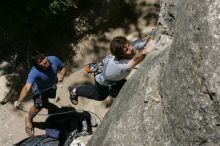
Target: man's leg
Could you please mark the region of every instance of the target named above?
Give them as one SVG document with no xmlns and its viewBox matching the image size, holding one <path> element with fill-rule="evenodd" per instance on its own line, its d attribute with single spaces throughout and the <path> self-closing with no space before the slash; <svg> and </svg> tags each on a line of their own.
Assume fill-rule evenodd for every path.
<svg viewBox="0 0 220 146">
<path fill-rule="evenodd" d="M 82 96 L 87 98 L 96 100 L 100 101 L 104 100 L 108 97 L 109 93 L 109 87 L 107 86 L 96 85 L 94 86 L 93 86 L 86 85 L 82 86 L 76 88 L 76 93 L 78 96 Z"/>
<path fill-rule="evenodd" d="M 27 118 L 25 118 L 25 128 L 27 135 L 32 136 L 34 135 L 33 118 L 34 120 L 34 118 L 37 114 L 38 113 L 41 111 L 42 107 L 42 101 L 39 94 L 37 95 L 36 95 L 32 98 L 34 98 L 34 106 L 32 106 L 29 110 L 29 114 Z"/>
<path fill-rule="evenodd" d="M 110 96 L 115 98 L 118 94 L 123 86 L 127 80 L 125 79 L 115 82 L 115 85 L 112 85 L 110 89 Z"/>
<path fill-rule="evenodd" d="M 29 115 L 28 116 L 25 120 L 25 129 L 28 136 L 33 136 L 34 135 L 33 120 L 37 113 L 39 113 L 41 109 L 39 109 L 34 106 L 32 106 L 29 111 Z"/>
<path fill-rule="evenodd" d="M 87 98 L 96 100 L 100 101 L 104 100 L 108 97 L 109 93 L 109 87 L 107 86 L 103 86 L 96 82 L 95 85 L 84 85 L 77 87 L 71 88 L 70 92 L 70 96 L 73 96 L 73 98 L 70 97 L 71 100 L 77 100 L 71 103 L 76 103 L 77 105 L 78 101 L 78 96 L 82 96 Z"/>
<path fill-rule="evenodd" d="M 41 97 L 42 103 L 42 107 L 47 109 L 49 114 L 52 113 L 58 112 L 57 111 L 59 108 L 54 104 L 49 102 L 49 98 L 55 99 L 56 95 L 56 87 L 55 89 L 53 88 L 49 90 L 43 93 L 42 93 Z"/>
</svg>

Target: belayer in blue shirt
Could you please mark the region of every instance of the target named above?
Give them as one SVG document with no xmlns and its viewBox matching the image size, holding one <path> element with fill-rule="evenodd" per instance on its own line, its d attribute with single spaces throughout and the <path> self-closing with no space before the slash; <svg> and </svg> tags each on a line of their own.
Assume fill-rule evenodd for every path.
<svg viewBox="0 0 220 146">
<path fill-rule="evenodd" d="M 33 119 L 36 115 L 37 113 L 41 111 L 42 108 L 46 108 L 49 109 L 54 107 L 56 106 L 48 102 L 48 98 L 55 98 L 56 96 L 56 84 L 58 81 L 62 81 L 64 76 L 66 72 L 66 68 L 65 66 L 57 57 L 53 56 L 46 56 L 40 52 L 36 51 L 32 56 L 33 67 L 29 73 L 26 83 L 23 87 L 20 94 L 18 101 L 14 102 L 15 107 L 20 107 L 23 100 L 28 94 L 28 93 L 32 88 L 32 92 L 34 95 L 33 97 L 34 101 L 34 105 L 30 108 L 28 117 L 25 120 L 25 126 L 26 132 L 29 136 L 33 136 L 34 135 L 33 126 Z"/>
</svg>

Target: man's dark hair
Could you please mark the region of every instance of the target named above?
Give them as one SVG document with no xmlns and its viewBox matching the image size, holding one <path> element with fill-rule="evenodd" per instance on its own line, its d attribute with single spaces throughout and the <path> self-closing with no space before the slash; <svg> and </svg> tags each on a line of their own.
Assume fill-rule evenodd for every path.
<svg viewBox="0 0 220 146">
<path fill-rule="evenodd" d="M 43 60 L 46 56 L 42 53 L 38 51 L 34 51 L 31 56 L 31 60 L 33 65 L 36 69 L 40 70 L 40 68 L 38 64 L 39 59 L 40 60 Z"/>
<path fill-rule="evenodd" d="M 124 45 L 130 43 L 126 38 L 122 36 L 120 36 L 113 38 L 113 39 L 110 45 L 110 50 L 112 54 L 113 55 L 118 59 L 123 59 L 124 53 L 123 51 Z"/>
</svg>

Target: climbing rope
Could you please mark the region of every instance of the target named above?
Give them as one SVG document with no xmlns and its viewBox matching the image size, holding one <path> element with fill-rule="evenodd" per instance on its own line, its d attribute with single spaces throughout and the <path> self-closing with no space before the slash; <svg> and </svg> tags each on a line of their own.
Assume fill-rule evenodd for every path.
<svg viewBox="0 0 220 146">
<path fill-rule="evenodd" d="M 101 118 L 95 113 L 90 111 L 84 110 L 70 110 L 68 111 L 55 113 L 47 114 L 42 114 L 38 113 L 34 115 L 38 115 L 47 116 L 52 116 L 66 114 L 72 113 L 83 112 L 87 112 L 97 117 L 98 118 L 100 123 L 101 123 Z M 32 114 L 26 110 L 22 109 L 24 108 L 17 107 L 18 110 L 19 108 L 19 110 L 29 114 Z"/>
</svg>

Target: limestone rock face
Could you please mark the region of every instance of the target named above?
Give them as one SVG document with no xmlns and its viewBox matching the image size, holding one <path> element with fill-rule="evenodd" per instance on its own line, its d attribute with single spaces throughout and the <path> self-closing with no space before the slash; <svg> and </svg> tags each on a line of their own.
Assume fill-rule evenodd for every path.
<svg viewBox="0 0 220 146">
<path fill-rule="evenodd" d="M 220 121 L 220 83 L 219 85 L 220 77 L 220 47 L 219 40 L 220 34 L 219 30 L 220 18 L 219 20 L 220 12 L 219 1 L 216 0 L 212 1 L 205 0 L 201 1 L 190 1 L 178 1 L 176 4 L 176 10 L 175 38 L 171 47 L 168 63 L 164 69 L 160 83 L 161 94 L 164 100 L 164 113 L 166 114 L 168 122 L 175 139 L 171 144 L 184 145 L 220 145 L 220 129 L 219 125 Z"/>
<path fill-rule="evenodd" d="M 161 0 L 161 9 L 160 20 L 158 21 L 157 40 L 157 48 L 160 50 L 153 50 L 151 54 L 145 59 L 138 70 L 129 80 L 125 85 L 116 99 L 92 138 L 87 145 L 90 146 L 114 146 L 118 145 L 133 146 L 139 146 L 143 145 L 152 146 L 187 146 L 191 145 L 216 146 L 220 146 L 220 64 L 220 32 L 219 28 L 220 20 L 220 1 L 216 0 L 197 0 L 193 1 L 187 0 Z"/>
</svg>

